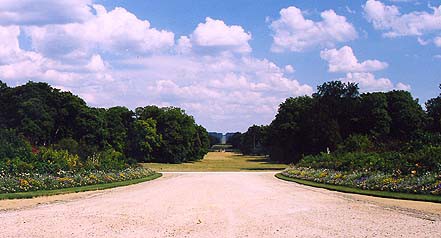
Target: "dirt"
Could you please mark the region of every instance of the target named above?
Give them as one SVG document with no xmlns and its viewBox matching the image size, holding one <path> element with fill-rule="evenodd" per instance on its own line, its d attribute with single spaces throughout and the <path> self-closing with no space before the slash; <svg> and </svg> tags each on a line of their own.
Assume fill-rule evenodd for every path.
<svg viewBox="0 0 441 238">
<path fill-rule="evenodd" d="M 273 172 L 213 172 L 209 173 L 198 172 L 194 173 L 167 173 L 159 179 L 135 185 L 100 191 L 21 200 L 0 200 L 0 237 L 441 237 L 441 204 L 378 198 L 340 193 L 306 186 L 276 179 Z"/>
</svg>

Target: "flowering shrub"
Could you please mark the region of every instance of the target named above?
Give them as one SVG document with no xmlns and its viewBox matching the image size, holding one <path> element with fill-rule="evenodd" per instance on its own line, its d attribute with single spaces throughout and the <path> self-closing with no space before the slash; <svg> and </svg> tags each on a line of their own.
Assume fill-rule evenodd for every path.
<svg viewBox="0 0 441 238">
<path fill-rule="evenodd" d="M 10 193 L 43 190 L 51 190 L 55 189 L 75 187 L 113 182 L 144 178 L 154 174 L 155 172 L 149 169 L 138 167 L 132 167 L 117 171 L 106 172 L 102 171 L 94 171 L 72 172 L 61 171 L 56 174 L 21 173 L 16 175 L 8 174 L 3 171 L 0 171 L 0 193 Z"/>
<path fill-rule="evenodd" d="M 374 190 L 411 193 L 426 194 L 441 195 L 441 173 L 434 172 L 414 173 L 405 175 L 394 173 L 388 173 L 377 171 L 371 171 L 367 170 L 363 171 L 339 171 L 328 169 L 313 168 L 307 167 L 291 166 L 283 171 L 282 174 L 288 177 L 302 179 L 322 183 L 345 186 L 369 190 Z"/>
</svg>

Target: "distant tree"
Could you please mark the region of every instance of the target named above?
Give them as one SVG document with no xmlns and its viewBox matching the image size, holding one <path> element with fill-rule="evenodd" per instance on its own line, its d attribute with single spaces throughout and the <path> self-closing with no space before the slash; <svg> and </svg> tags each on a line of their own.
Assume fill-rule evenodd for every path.
<svg viewBox="0 0 441 238">
<path fill-rule="evenodd" d="M 198 136 L 198 133 L 205 133 L 200 130 L 194 121 L 193 117 L 189 116 L 181 109 L 173 107 L 160 108 L 155 106 L 148 106 L 146 107 L 136 109 L 136 115 L 138 119 L 145 120 L 150 117 L 157 122 L 157 133 L 162 137 L 161 144 L 157 149 L 152 152 L 153 156 L 157 162 L 177 163 L 202 159 L 200 158 L 201 150 L 204 151 L 209 148 L 198 147 L 196 152 L 192 146 L 194 145 L 194 138 Z M 201 143 L 201 145 L 206 146 L 209 144 L 207 143 Z M 208 134 L 203 136 L 208 138 Z"/>
<path fill-rule="evenodd" d="M 384 138 L 389 135 L 391 124 L 391 118 L 388 113 L 388 103 L 386 94 L 381 92 L 375 93 L 366 93 L 361 95 L 360 101 L 360 105 L 358 111 L 359 122 L 358 125 L 359 126 L 358 131 L 360 133 L 372 136 L 376 138 Z"/>
<path fill-rule="evenodd" d="M 222 143 L 221 142 L 221 141 L 218 137 L 211 135 L 209 135 L 209 139 L 210 147 L 214 145 Z"/>
<path fill-rule="evenodd" d="M 267 126 L 261 126 L 253 125 L 243 134 L 242 134 L 241 138 L 240 149 L 243 154 L 250 155 L 266 154 L 266 144 L 268 128 Z"/>
<path fill-rule="evenodd" d="M 157 135 L 157 127 L 156 129 L 157 122 L 151 118 L 147 118 L 144 120 L 141 119 L 134 122 L 134 131 L 131 138 L 130 137 L 131 142 L 130 147 L 131 156 L 139 162 L 143 162 L 155 160 L 152 155 L 152 152 L 160 147 L 161 143 L 161 135 Z"/>
<path fill-rule="evenodd" d="M 390 115 L 391 119 L 390 136 L 397 140 L 409 140 L 413 138 L 424 129 L 426 119 L 426 115 L 424 111 L 420 105 L 419 106 L 418 100 L 414 99 L 410 93 L 406 91 L 400 91 L 394 90 L 386 93 L 388 104 L 388 114 Z"/>
<path fill-rule="evenodd" d="M 239 149 L 241 145 L 242 133 L 238 132 L 235 133 L 228 138 L 226 143 L 231 145 L 233 147 L 231 148 Z"/>
<path fill-rule="evenodd" d="M 429 130 L 433 132 L 441 133 L 441 93 L 438 97 L 430 99 L 425 103 L 428 116 L 430 120 L 429 125 Z M 441 88 L 441 83 L 439 86 L 440 90 Z"/>
<path fill-rule="evenodd" d="M 315 100 L 313 109 L 314 125 L 313 130 L 315 144 L 322 145 L 322 151 L 328 147 L 334 150 L 339 143 L 350 135 L 355 129 L 358 118 L 355 116 L 359 101 L 358 85 L 354 83 L 345 83 L 338 81 L 332 81 L 323 84 L 317 87 L 317 92 L 312 95 Z"/>
<path fill-rule="evenodd" d="M 113 107 L 106 110 L 105 114 L 106 136 L 106 140 L 108 144 L 118 152 L 125 152 L 129 138 L 129 132 L 134 126 L 135 120 L 134 113 L 125 107 Z"/>
<path fill-rule="evenodd" d="M 267 139 L 270 157 L 272 160 L 290 162 L 298 162 L 302 154 L 311 152 L 315 150 L 315 144 L 312 132 L 313 124 L 312 118 L 314 99 L 304 95 L 303 97 L 289 98 L 280 105 L 277 115 L 269 127 L 268 132 L 268 139 Z"/>
</svg>

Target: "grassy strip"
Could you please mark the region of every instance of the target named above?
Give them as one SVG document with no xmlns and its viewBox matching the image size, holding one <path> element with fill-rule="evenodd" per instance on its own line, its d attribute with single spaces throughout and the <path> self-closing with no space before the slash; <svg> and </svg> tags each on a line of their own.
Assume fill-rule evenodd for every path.
<svg viewBox="0 0 441 238">
<path fill-rule="evenodd" d="M 89 191 L 100 190 L 130 185 L 148 181 L 161 177 L 163 175 L 160 173 L 156 173 L 147 177 L 130 180 L 99 184 L 83 186 L 79 187 L 66 188 L 50 190 L 43 190 L 24 192 L 12 193 L 8 193 L 0 194 L 0 200 L 7 199 L 20 199 L 37 197 L 42 196 L 47 196 L 63 194 L 71 193 L 75 193 Z"/>
<path fill-rule="evenodd" d="M 416 194 L 403 193 L 386 191 L 366 190 L 344 186 L 319 183 L 307 180 L 300 179 L 288 177 L 281 173 L 277 173 L 274 177 L 287 181 L 295 182 L 300 184 L 336 191 L 347 193 L 351 193 L 372 196 L 386 198 L 409 200 L 421 201 L 430 202 L 441 203 L 441 196 L 434 195 Z"/>
</svg>

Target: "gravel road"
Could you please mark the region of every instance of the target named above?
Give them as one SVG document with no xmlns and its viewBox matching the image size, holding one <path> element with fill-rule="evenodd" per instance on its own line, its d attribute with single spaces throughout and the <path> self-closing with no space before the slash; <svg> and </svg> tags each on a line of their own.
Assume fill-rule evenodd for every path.
<svg viewBox="0 0 441 238">
<path fill-rule="evenodd" d="M 224 172 L 222 173 L 167 173 L 160 179 L 126 187 L 61 197 L 57 202 L 52 197 L 46 201 L 38 200 L 40 204 L 31 204 L 36 200 L 8 201 L 0 201 L 0 237 L 195 237 L 368 237 L 441 237 L 441 204 L 400 201 L 345 194 L 301 185 L 276 179 L 274 173 L 260 172 Z"/>
</svg>

